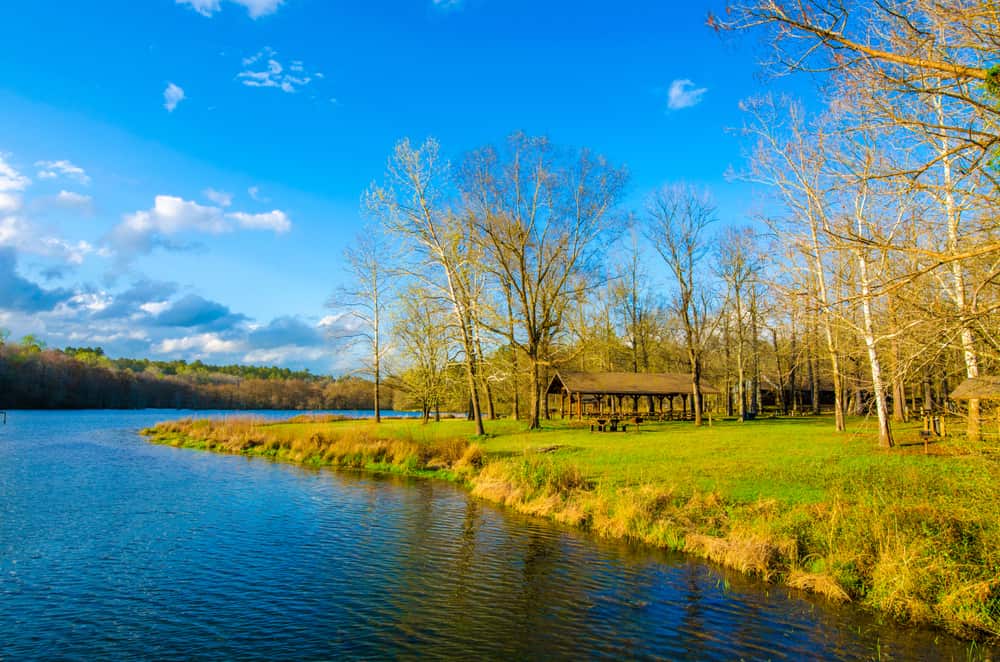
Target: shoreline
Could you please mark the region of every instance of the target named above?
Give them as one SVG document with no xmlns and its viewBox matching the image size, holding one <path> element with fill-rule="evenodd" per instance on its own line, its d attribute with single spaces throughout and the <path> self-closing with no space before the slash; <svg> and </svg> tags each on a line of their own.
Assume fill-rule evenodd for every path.
<svg viewBox="0 0 1000 662">
<path fill-rule="evenodd" d="M 446 480 L 491 503 L 579 528 L 597 535 L 687 553 L 771 583 L 818 593 L 835 602 L 852 602 L 904 624 L 931 625 L 970 640 L 993 645 L 1000 636 L 1000 580 L 988 572 L 989 558 L 969 563 L 1000 538 L 996 499 L 978 515 L 961 502 L 932 500 L 947 492 L 946 486 L 929 481 L 902 504 L 887 502 L 886 488 L 907 488 L 905 479 L 883 484 L 898 467 L 877 468 L 892 456 L 894 463 L 950 474 L 957 466 L 982 463 L 987 481 L 1000 474 L 996 459 L 977 456 L 960 443 L 941 456 L 890 455 L 857 447 L 864 433 L 837 437 L 832 456 L 847 467 L 859 494 L 835 486 L 820 494 L 811 475 L 800 481 L 789 475 L 765 484 L 792 491 L 741 497 L 747 480 L 759 481 L 765 474 L 754 471 L 768 445 L 751 446 L 715 456 L 732 439 L 766 437 L 768 423 L 747 425 L 717 423 L 713 429 L 662 423 L 636 433 L 595 433 L 568 426 L 528 433 L 512 422 L 491 422 L 487 438 L 473 438 L 460 420 L 426 425 L 405 418 L 377 425 L 371 421 L 296 417 L 293 422 L 237 419 L 191 419 L 162 423 L 141 432 L 153 443 L 322 467 Z M 701 465 L 667 456 L 664 476 L 633 448 L 641 442 L 664 454 L 675 436 L 720 446 L 704 449 L 720 476 L 734 476 L 736 485 L 710 487 Z M 823 439 L 822 451 L 831 452 L 825 429 L 806 424 L 794 432 L 805 440 L 806 463 L 821 466 L 828 456 L 809 457 L 810 441 Z M 867 455 L 877 461 L 869 466 L 853 466 Z M 818 478 L 839 476 L 838 470 L 820 471 Z M 922 563 L 943 553 L 949 562 Z M 944 535 L 930 539 L 936 524 Z"/>
</svg>

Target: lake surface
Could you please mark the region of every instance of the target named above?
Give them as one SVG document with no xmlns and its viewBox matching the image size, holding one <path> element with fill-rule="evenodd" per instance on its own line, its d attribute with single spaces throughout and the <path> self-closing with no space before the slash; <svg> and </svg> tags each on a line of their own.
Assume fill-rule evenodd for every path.
<svg viewBox="0 0 1000 662">
<path fill-rule="evenodd" d="M 932 631 L 881 624 L 860 610 L 774 586 L 769 587 L 680 555 L 595 539 L 583 533 L 493 508 L 449 484 L 306 469 L 267 461 L 151 445 L 135 434 L 139 428 L 192 412 L 150 411 L 10 412 L 7 426 L 0 425 L 0 659 L 355 659 L 359 658 L 572 659 L 978 659 L 999 654 Z"/>
</svg>

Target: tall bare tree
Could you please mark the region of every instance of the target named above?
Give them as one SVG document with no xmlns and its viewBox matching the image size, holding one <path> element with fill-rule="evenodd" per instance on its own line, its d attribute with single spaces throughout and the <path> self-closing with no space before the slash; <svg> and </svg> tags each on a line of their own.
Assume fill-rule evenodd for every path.
<svg viewBox="0 0 1000 662">
<path fill-rule="evenodd" d="M 381 422 L 382 363 L 387 350 L 384 340 L 386 333 L 387 312 L 394 283 L 392 275 L 393 261 L 392 254 L 378 225 L 370 224 L 356 236 L 353 244 L 345 249 L 344 258 L 350 281 L 330 298 L 329 305 L 337 309 L 345 309 L 352 322 L 337 333 L 337 339 L 362 344 L 369 358 L 365 372 L 373 379 L 373 409 L 376 422 Z"/>
<path fill-rule="evenodd" d="M 670 272 L 676 289 L 673 306 L 682 326 L 685 347 L 692 380 L 692 400 L 696 426 L 702 425 L 703 397 L 701 385 L 705 351 L 713 326 L 713 312 L 710 305 L 711 300 L 701 263 L 709 248 L 709 227 L 716 219 L 716 210 L 707 193 L 700 193 L 690 186 L 679 184 L 662 188 L 651 195 L 647 203 L 646 235 L 664 261 Z"/>
<path fill-rule="evenodd" d="M 942 227 L 928 236 L 943 238 L 943 246 L 928 242 L 892 247 L 919 256 L 919 269 L 902 274 L 897 284 L 910 283 L 921 274 L 932 272 L 951 299 L 950 318 L 938 322 L 955 330 L 956 345 L 961 348 L 967 377 L 978 377 L 981 346 L 973 331 L 978 313 L 973 301 L 968 264 L 982 256 L 1000 251 L 1000 245 L 985 233 L 967 231 L 977 218 L 972 206 L 995 218 L 1000 130 L 1000 69 L 995 60 L 1000 47 L 1000 13 L 994 3 L 977 0 L 886 0 L 874 3 L 822 0 L 787 3 L 771 0 L 750 0 L 733 4 L 725 19 L 710 18 L 711 24 L 728 29 L 762 29 L 773 47 L 772 69 L 781 72 L 800 70 L 825 71 L 836 99 L 849 98 L 858 111 L 854 118 L 856 130 L 877 127 L 883 133 L 909 140 L 908 158 L 883 162 L 879 178 L 905 180 L 937 202 L 940 212 L 924 219 L 934 225 L 933 216 L 943 217 Z M 969 402 L 967 434 L 973 440 L 980 437 L 979 401 Z M 976 180 L 988 185 L 974 194 Z"/>
<path fill-rule="evenodd" d="M 529 365 L 531 389 L 529 429 L 540 428 L 542 396 L 542 368 L 550 359 L 545 350 L 553 345 L 554 336 L 563 329 L 563 315 L 572 297 L 591 284 L 604 247 L 603 240 L 611 225 L 613 211 L 622 194 L 627 172 L 584 150 L 559 150 L 546 139 L 517 133 L 510 137 L 504 150 L 487 147 L 470 154 L 464 165 L 462 184 L 470 211 L 475 217 L 477 236 L 487 263 L 500 281 L 510 288 L 516 330 L 509 340 L 525 354 Z M 486 322 L 494 332 L 505 336 L 506 325 Z"/>
<path fill-rule="evenodd" d="M 446 372 L 453 358 L 449 348 L 455 345 L 448 320 L 449 312 L 445 304 L 418 285 L 413 285 L 398 297 L 395 322 L 392 327 L 399 346 L 406 353 L 402 360 L 404 368 L 395 381 L 421 405 L 423 423 L 428 421 L 431 411 L 435 411 L 435 419 L 439 420 L 441 403 L 444 398 L 446 383 Z"/>
<path fill-rule="evenodd" d="M 808 276 L 806 291 L 814 301 L 814 308 L 824 338 L 830 363 L 835 403 L 835 424 L 838 431 L 846 431 L 844 415 L 845 405 L 841 364 L 841 352 L 835 328 L 836 306 L 837 299 L 831 290 L 825 228 L 830 225 L 830 199 L 836 183 L 830 177 L 825 148 L 826 136 L 822 133 L 810 133 L 805 121 L 801 105 L 788 99 L 775 100 L 769 96 L 745 101 L 742 106 L 752 117 L 744 132 L 756 141 L 750 156 L 750 168 L 746 178 L 771 186 L 778 194 L 778 201 L 787 211 L 787 215 L 771 219 L 773 230 L 801 253 Z M 813 370 L 814 411 L 818 409 L 817 395 L 818 373 Z"/>
<path fill-rule="evenodd" d="M 413 147 L 407 139 L 398 142 L 388 165 L 385 180 L 382 185 L 373 185 L 366 194 L 365 201 L 370 213 L 381 219 L 389 230 L 409 243 L 413 263 L 406 270 L 408 275 L 425 286 L 436 297 L 448 303 L 461 341 L 472 415 L 478 435 L 485 434 L 480 404 L 477 370 L 478 363 L 474 322 L 475 308 L 482 284 L 477 249 L 468 234 L 466 218 L 450 206 L 451 173 L 449 163 L 441 156 L 438 142 L 430 138 L 418 147 Z"/>
<path fill-rule="evenodd" d="M 718 250 L 717 261 L 717 270 L 727 286 L 727 318 L 731 320 L 731 332 L 734 336 L 738 405 L 738 414 L 741 420 L 745 419 L 748 409 L 746 361 L 748 327 L 753 326 L 748 317 L 755 315 L 756 311 L 748 309 L 747 298 L 751 295 L 749 291 L 759 276 L 761 265 L 758 257 L 753 230 L 748 227 L 727 229 L 722 235 Z"/>
</svg>

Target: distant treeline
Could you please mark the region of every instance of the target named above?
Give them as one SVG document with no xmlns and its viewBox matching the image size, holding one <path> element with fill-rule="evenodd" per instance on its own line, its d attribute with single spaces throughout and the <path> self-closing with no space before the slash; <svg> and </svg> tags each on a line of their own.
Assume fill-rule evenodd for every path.
<svg viewBox="0 0 1000 662">
<path fill-rule="evenodd" d="M 47 349 L 30 335 L 17 343 L 0 344 L 0 409 L 151 408 L 234 409 L 370 409 L 372 383 L 356 377 L 330 378 L 284 368 L 234 365 L 214 366 L 197 361 L 151 361 L 147 359 L 109 358 L 101 348 L 68 347 L 64 350 Z"/>
</svg>

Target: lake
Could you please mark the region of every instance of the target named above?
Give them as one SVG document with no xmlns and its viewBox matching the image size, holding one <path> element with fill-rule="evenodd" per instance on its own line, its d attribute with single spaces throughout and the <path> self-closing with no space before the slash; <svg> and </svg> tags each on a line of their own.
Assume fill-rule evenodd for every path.
<svg viewBox="0 0 1000 662">
<path fill-rule="evenodd" d="M 0 659 L 49 658 L 78 659 L 366 659 L 370 658 L 563 659 L 976 659 L 1000 654 L 933 631 L 887 624 L 853 606 L 832 605 L 821 598 L 757 582 L 683 555 L 597 539 L 578 531 L 511 513 L 473 498 L 452 484 L 328 471 L 148 444 L 136 431 L 157 421 L 212 412 L 145 411 L 9 412 L 7 425 L 0 425 Z M 300 412 L 259 412 L 267 416 L 289 416 Z"/>
</svg>

